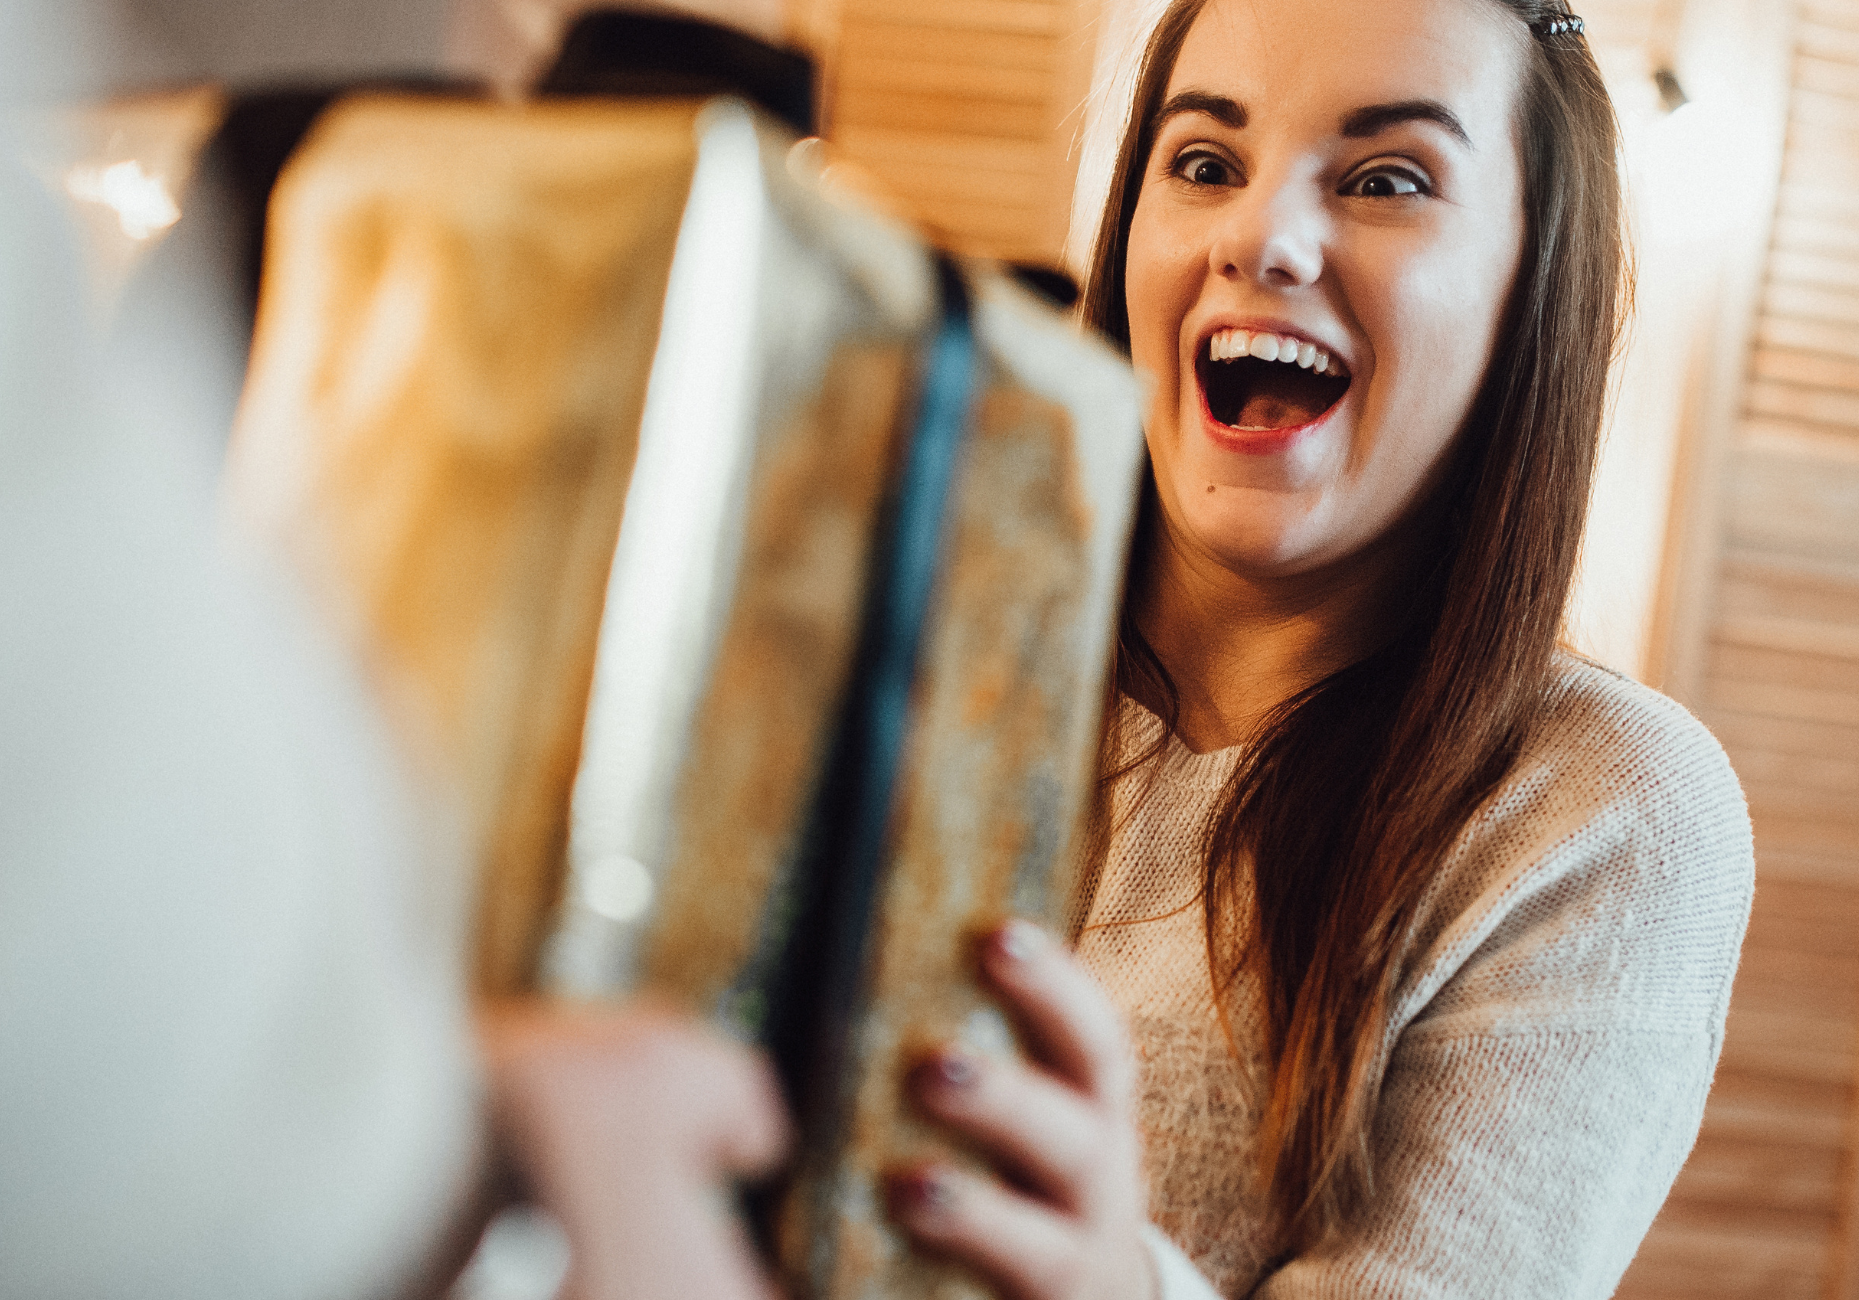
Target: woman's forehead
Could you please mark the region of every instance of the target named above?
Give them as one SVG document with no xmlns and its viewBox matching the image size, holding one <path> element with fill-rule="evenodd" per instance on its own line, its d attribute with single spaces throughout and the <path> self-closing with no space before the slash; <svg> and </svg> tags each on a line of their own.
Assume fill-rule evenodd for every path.
<svg viewBox="0 0 1859 1300">
<path fill-rule="evenodd" d="M 1307 131 L 1336 132 L 1359 110 L 1381 104 L 1432 102 L 1448 107 L 1473 139 L 1509 133 L 1529 35 L 1527 26 L 1496 0 L 1298 0 L 1209 0 L 1187 35 L 1168 84 L 1168 99 L 1189 91 L 1220 96 L 1240 105 L 1253 125 L 1294 118 Z"/>
</svg>

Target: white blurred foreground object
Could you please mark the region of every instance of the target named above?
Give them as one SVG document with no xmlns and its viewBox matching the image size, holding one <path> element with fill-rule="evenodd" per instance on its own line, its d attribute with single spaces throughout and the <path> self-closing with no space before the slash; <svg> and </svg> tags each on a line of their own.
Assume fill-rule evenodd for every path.
<svg viewBox="0 0 1859 1300">
<path fill-rule="evenodd" d="M 28 168 L 26 139 L 0 134 L 0 668 L 0 1264 L 0 1295 L 98 1300 L 357 1300 L 437 1294 L 456 1270 L 482 1202 L 480 1091 L 463 990 L 464 858 L 458 838 L 418 814 L 366 692 L 299 613 L 292 588 L 216 528 L 215 482 L 239 348 L 211 258 L 218 213 L 181 202 L 157 166 L 86 165 L 72 194 L 70 166 Z M 495 1119 L 519 1168 L 574 1238 L 577 1296 L 727 1300 L 761 1293 L 748 1253 L 719 1209 L 718 1182 L 759 1173 L 778 1156 L 784 1130 L 772 1087 L 751 1054 L 663 1015 L 632 1007 L 582 1018 L 531 1017 L 519 1038 L 486 1032 Z M 156 237 L 176 205 L 189 236 L 163 252 L 168 271 L 102 342 L 87 304 L 63 192 L 140 244 Z M 552 1294 L 567 1264 L 544 1216 L 502 1218 L 460 1291 L 474 1297 Z M 13 40 L 51 7 L 0 10 L 0 64 L 49 42 Z"/>
<path fill-rule="evenodd" d="M 457 884 L 419 877 L 421 830 L 377 722 L 342 662 L 320 649 L 283 588 L 229 560 L 215 535 L 210 438 L 197 425 L 225 407 L 226 366 L 210 330 L 195 341 L 196 367 L 150 366 L 140 337 L 121 338 L 107 354 L 93 336 L 71 230 L 8 138 L 0 150 L 0 608 L 0 1076 L 0 1289 L 10 1296 L 278 1298 L 395 1294 L 434 1251 L 465 1197 L 475 1168 L 475 1086 L 459 985 Z M 180 333 L 217 316 L 213 302 L 173 302 L 166 323 Z M 163 357 L 191 355 L 167 338 Z"/>
<path fill-rule="evenodd" d="M 552 1300 L 559 1292 L 569 1268 L 569 1245 L 560 1223 L 552 1216 L 533 1206 L 513 1206 L 492 1219 L 468 1265 L 451 1292 L 451 1300 Z"/>
</svg>

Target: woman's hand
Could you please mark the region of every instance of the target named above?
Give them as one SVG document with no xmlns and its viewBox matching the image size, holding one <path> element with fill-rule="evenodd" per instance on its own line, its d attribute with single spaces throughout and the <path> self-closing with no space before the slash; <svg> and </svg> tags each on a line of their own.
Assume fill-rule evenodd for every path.
<svg viewBox="0 0 1859 1300">
<path fill-rule="evenodd" d="M 1002 1185 L 937 1163 L 895 1172 L 889 1185 L 892 1216 L 920 1245 L 968 1266 L 1013 1300 L 1148 1300 L 1157 1294 L 1153 1264 L 1140 1232 L 1146 1219 L 1140 1145 L 1132 1115 L 1133 1065 L 1121 1018 L 1095 981 L 1062 946 L 1029 923 L 1015 921 L 994 932 L 983 945 L 981 967 L 1018 1023 L 1034 1063 L 988 1061 L 950 1047 L 913 1072 L 910 1085 L 921 1107 L 989 1157 L 1009 1182 Z"/>
<path fill-rule="evenodd" d="M 490 1074 L 493 1121 L 513 1160 L 541 1203 L 558 1218 L 569 1240 L 571 1266 L 564 1293 L 578 1300 L 685 1300 L 768 1300 L 774 1294 L 732 1214 L 727 1195 L 728 1180 L 767 1173 L 789 1144 L 788 1126 L 772 1074 L 760 1058 L 680 1015 L 637 1005 L 610 1009 L 582 1009 L 526 1002 L 497 1006 L 480 1016 L 480 1033 Z"/>
</svg>

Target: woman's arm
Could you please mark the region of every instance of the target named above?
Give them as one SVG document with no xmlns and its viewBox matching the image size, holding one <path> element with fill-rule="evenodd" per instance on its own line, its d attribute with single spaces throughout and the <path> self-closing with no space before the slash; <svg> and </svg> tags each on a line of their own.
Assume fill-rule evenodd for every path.
<svg viewBox="0 0 1859 1300">
<path fill-rule="evenodd" d="M 1691 1150 L 1714 1072 L 1754 880 L 1749 824 L 1735 775 L 1701 726 L 1666 702 L 1610 687 L 1629 699 L 1614 737 L 1584 730 L 1537 760 L 1517 796 L 1472 829 L 1467 852 L 1444 880 L 1444 895 L 1482 898 L 1437 933 L 1398 1025 L 1375 1119 L 1376 1187 L 1368 1207 L 1329 1247 L 1288 1262 L 1254 1293 L 1263 1300 L 1366 1295 L 1395 1297 L 1500 1295 L 1527 1300 L 1599 1300 L 1613 1292 Z"/>
<path fill-rule="evenodd" d="M 1463 1038 L 1425 1035 L 1403 1043 L 1386 1083 L 1377 1131 L 1379 1185 L 1367 1212 L 1328 1248 L 1299 1257 L 1276 1272 L 1254 1293 L 1258 1300 L 1312 1300 L 1316 1297 L 1504 1297 L 1520 1300 L 1600 1300 L 1612 1293 L 1680 1168 L 1697 1132 L 1717 1046 L 1709 1034 L 1592 1029 Z"/>
</svg>

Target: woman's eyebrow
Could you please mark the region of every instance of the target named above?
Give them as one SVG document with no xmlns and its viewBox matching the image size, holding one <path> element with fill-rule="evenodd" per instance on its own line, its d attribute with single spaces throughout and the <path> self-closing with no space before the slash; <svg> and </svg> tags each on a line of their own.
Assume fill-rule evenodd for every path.
<svg viewBox="0 0 1859 1300">
<path fill-rule="evenodd" d="M 1430 121 L 1444 128 L 1468 148 L 1473 147 L 1470 137 L 1459 118 L 1443 104 L 1432 100 L 1413 100 L 1370 106 L 1356 110 L 1344 119 L 1339 133 L 1346 139 L 1361 139 L 1374 136 L 1398 124 L 1414 121 Z"/>
<path fill-rule="evenodd" d="M 1176 94 L 1167 100 L 1156 117 L 1157 128 L 1176 115 L 1188 113 L 1202 113 L 1233 129 L 1243 128 L 1247 124 L 1249 115 L 1243 105 L 1228 97 L 1204 91 L 1186 90 Z"/>
</svg>

